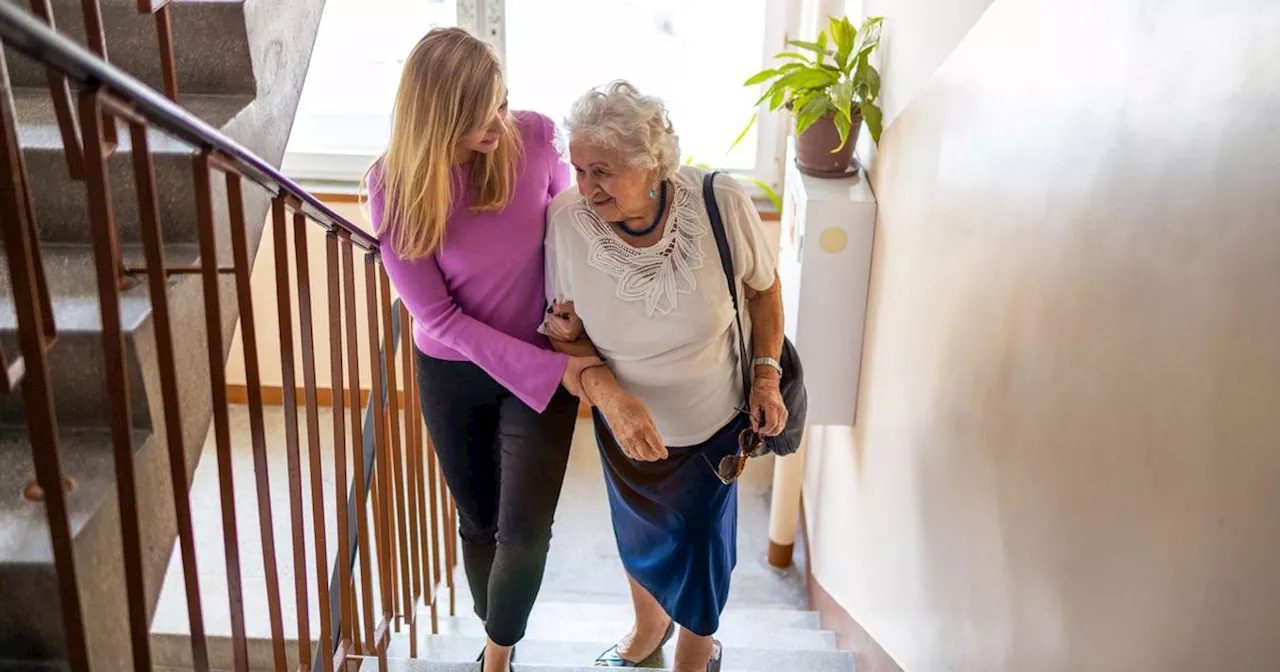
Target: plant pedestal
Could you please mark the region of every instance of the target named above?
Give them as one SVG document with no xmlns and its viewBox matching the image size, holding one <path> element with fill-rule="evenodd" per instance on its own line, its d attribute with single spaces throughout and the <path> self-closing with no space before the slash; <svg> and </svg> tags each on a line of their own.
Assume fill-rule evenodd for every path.
<svg viewBox="0 0 1280 672">
<path fill-rule="evenodd" d="M 782 285 L 785 333 L 792 340 L 805 364 L 805 380 L 809 402 L 807 418 L 809 432 L 828 426 L 853 426 L 855 419 L 874 230 L 878 210 L 874 195 L 861 172 L 843 179 L 819 179 L 802 174 L 795 159 L 795 149 L 789 147 L 779 248 L 778 270 Z M 769 560 L 775 567 L 791 564 L 806 448 L 795 454 L 775 461 L 770 521 Z"/>
</svg>

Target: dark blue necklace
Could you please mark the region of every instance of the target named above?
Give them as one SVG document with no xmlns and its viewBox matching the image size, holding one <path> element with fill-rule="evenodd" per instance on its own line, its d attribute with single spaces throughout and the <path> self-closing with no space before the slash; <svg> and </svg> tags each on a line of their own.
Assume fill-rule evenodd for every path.
<svg viewBox="0 0 1280 672">
<path fill-rule="evenodd" d="M 643 229 L 638 231 L 628 228 L 624 222 L 614 222 L 615 225 L 624 233 L 630 236 L 640 238 L 648 235 L 655 231 L 661 223 L 667 204 L 667 183 L 663 181 L 660 188 L 659 207 L 657 213 L 649 226 Z"/>
</svg>

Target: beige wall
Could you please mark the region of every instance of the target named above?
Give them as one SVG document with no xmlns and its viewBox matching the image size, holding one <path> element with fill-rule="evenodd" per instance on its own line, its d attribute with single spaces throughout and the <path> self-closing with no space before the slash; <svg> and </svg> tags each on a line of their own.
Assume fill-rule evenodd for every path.
<svg viewBox="0 0 1280 672">
<path fill-rule="evenodd" d="M 1269 0 L 1203 2 L 997 0 L 885 134 L 873 177 L 880 205 L 856 428 L 813 433 L 805 493 L 815 576 L 906 670 L 1036 671 L 1271 670 L 1280 658 L 1280 421 L 1280 196 L 1280 6 Z M 964 33 L 898 21 L 889 71 L 905 60 L 897 51 L 912 31 Z M 921 12 L 918 22 L 947 14 Z"/>
<path fill-rule="evenodd" d="M 882 74 L 882 91 L 880 106 L 884 112 L 886 125 L 896 118 L 927 82 L 991 4 L 993 0 L 846 0 L 846 12 L 855 23 L 867 16 L 883 16 L 882 44 L 878 52 L 878 67 Z"/>
<path fill-rule="evenodd" d="M 255 329 L 262 385 L 277 388 L 281 386 L 280 336 L 275 269 L 275 249 L 272 225 L 269 218 L 255 261 L 251 281 L 254 303 Z M 316 367 L 317 387 L 330 388 L 330 353 L 326 234 L 323 228 L 312 223 L 308 237 L 308 263 L 314 319 L 313 329 L 316 351 Z M 356 275 L 356 304 L 358 320 L 361 388 L 370 389 L 366 290 L 364 280 L 364 256 L 358 247 L 353 250 Z M 234 333 L 232 349 L 227 364 L 228 385 L 245 385 L 245 375 L 241 324 Z M 292 305 L 296 386 L 302 386 L 301 353 L 297 306 L 298 297 L 297 284 L 295 280 L 289 285 Z M 367 230 L 371 229 L 359 207 L 353 203 L 328 203 L 335 211 Z M 295 278 L 296 266 L 290 218 L 288 244 L 290 276 Z M 344 381 L 347 375 L 346 350 L 344 344 Z"/>
</svg>

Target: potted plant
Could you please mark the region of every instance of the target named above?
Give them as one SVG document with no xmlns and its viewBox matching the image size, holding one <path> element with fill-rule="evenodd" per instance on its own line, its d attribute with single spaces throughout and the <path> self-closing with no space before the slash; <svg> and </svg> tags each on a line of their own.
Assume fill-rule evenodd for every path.
<svg viewBox="0 0 1280 672">
<path fill-rule="evenodd" d="M 874 141 L 878 143 L 882 127 L 882 113 L 877 104 L 881 82 L 879 73 L 868 60 L 879 44 L 883 17 L 869 17 L 858 30 L 845 18 L 830 18 L 827 30 L 821 32 L 814 42 L 787 40 L 787 44 L 807 53 L 793 51 L 777 54 L 774 58 L 779 64 L 756 74 L 745 82 L 746 87 L 770 83 L 757 106 L 767 101 L 772 112 L 786 106 L 796 119 L 796 151 L 798 168 L 805 174 L 823 177 L 843 177 L 850 173 L 853 148 L 864 122 Z"/>
</svg>

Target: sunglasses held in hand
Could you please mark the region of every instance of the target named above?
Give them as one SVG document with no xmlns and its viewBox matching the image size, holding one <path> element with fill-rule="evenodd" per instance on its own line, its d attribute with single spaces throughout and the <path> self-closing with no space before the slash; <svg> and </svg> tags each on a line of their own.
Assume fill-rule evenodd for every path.
<svg viewBox="0 0 1280 672">
<path fill-rule="evenodd" d="M 748 458 L 761 456 L 765 451 L 764 438 L 750 427 L 746 427 L 738 435 L 738 450 L 733 454 L 724 456 L 713 469 L 718 479 L 726 485 L 730 485 L 738 479 L 744 471 Z M 703 453 L 703 459 L 711 466 L 710 460 Z"/>
</svg>

